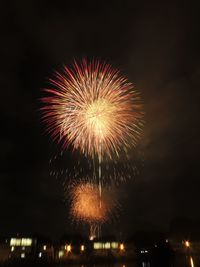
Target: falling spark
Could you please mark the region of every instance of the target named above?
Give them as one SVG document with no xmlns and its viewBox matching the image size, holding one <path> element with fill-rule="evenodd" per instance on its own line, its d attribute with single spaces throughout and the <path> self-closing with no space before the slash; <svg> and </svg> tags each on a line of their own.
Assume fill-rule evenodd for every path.
<svg viewBox="0 0 200 267">
<path fill-rule="evenodd" d="M 98 183 L 99 171 L 99 165 L 97 161 L 88 159 L 89 158 L 84 157 L 74 153 L 72 157 L 67 153 L 65 153 L 62 155 L 58 154 L 56 158 L 53 155 L 49 165 L 51 170 L 49 175 L 57 177 L 61 180 L 67 185 L 69 183 L 80 180 L 84 177 L 94 177 L 93 181 Z M 137 176 L 139 171 L 140 165 L 140 161 L 133 161 L 136 157 L 135 155 L 134 158 L 123 160 L 112 160 L 112 161 L 108 159 L 101 162 L 101 170 L 102 186 L 107 186 L 113 184 L 113 183 L 118 186 L 126 181 L 131 179 Z M 66 166 L 66 162 L 70 162 L 71 163 Z"/>
<path fill-rule="evenodd" d="M 67 148 L 70 143 L 74 149 L 78 149 L 87 156 L 89 155 L 93 157 L 97 155 L 99 159 L 102 155 L 107 155 L 112 158 L 113 154 L 119 156 L 121 150 L 125 151 L 130 147 L 135 146 L 140 137 L 143 123 L 143 114 L 141 100 L 139 94 L 134 88 L 133 84 L 120 75 L 119 71 L 114 69 L 108 64 L 97 61 L 88 62 L 84 59 L 79 65 L 75 62 L 71 69 L 65 67 L 62 73 L 55 72 L 55 78 L 49 80 L 54 88 L 45 90 L 48 95 L 42 99 L 44 104 L 43 109 L 43 120 L 47 125 L 48 131 L 54 139 L 61 143 L 63 148 Z"/>
</svg>

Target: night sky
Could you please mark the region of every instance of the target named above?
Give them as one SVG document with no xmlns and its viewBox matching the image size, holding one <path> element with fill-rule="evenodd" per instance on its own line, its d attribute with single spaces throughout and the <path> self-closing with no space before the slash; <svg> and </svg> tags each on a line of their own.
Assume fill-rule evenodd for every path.
<svg viewBox="0 0 200 267">
<path fill-rule="evenodd" d="M 41 123 L 40 98 L 43 94 L 42 88 L 48 87 L 48 79 L 55 69 L 61 70 L 63 64 L 70 65 L 73 60 L 85 57 L 103 59 L 117 67 L 140 90 L 145 106 L 145 127 L 141 142 L 137 148 L 139 160 L 138 167 L 138 174 L 132 180 L 120 187 L 119 193 L 122 207 L 118 221 L 107 227 L 106 231 L 115 234 L 120 232 L 124 236 L 139 230 L 151 230 L 168 231 L 170 223 L 174 218 L 183 217 L 200 222 L 199 203 L 200 205 L 199 152 L 200 147 L 199 106 L 200 67 L 199 60 L 199 6 L 173 1 L 146 2 L 140 1 L 95 1 L 78 3 L 78 1 L 51 1 L 21 0 L 1 3 L 1 40 L 0 44 L 1 58 L 1 91 L 1 122 L 0 155 L 1 159 L 0 180 L 0 235 L 7 235 L 19 233 L 41 233 L 57 239 L 65 232 L 71 233 L 80 229 L 71 225 L 64 199 L 62 179 L 50 175 L 51 168 L 49 164 L 51 157 L 57 153 L 58 147 L 45 132 L 45 126 Z M 69 159 L 66 163 L 65 169 L 72 163 Z"/>
</svg>

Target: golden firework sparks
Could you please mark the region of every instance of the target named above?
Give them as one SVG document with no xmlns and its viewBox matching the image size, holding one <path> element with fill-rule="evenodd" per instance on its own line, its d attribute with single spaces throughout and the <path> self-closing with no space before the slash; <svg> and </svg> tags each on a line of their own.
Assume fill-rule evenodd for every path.
<svg viewBox="0 0 200 267">
<path fill-rule="evenodd" d="M 113 196 L 113 192 L 109 191 L 109 190 L 104 188 L 100 199 L 98 191 L 98 186 L 89 182 L 80 182 L 73 184 L 70 188 L 71 204 L 71 208 L 70 212 L 72 217 L 73 218 L 78 221 L 83 221 L 89 223 L 89 224 L 94 223 L 103 223 L 109 220 L 111 215 L 113 211 L 117 207 L 117 203 Z"/>
<path fill-rule="evenodd" d="M 43 113 L 43 118 L 48 126 L 48 130 L 55 139 L 62 143 L 64 149 L 70 144 L 76 149 L 78 149 L 86 155 L 92 156 L 97 155 L 100 159 L 100 155 L 108 154 L 111 158 L 113 154 L 119 155 L 120 150 L 126 150 L 128 147 L 135 146 L 140 136 L 142 125 L 143 114 L 141 101 L 138 93 L 134 88 L 133 84 L 127 81 L 127 79 L 121 76 L 118 70 L 113 69 L 110 65 L 96 61 L 87 62 L 85 59 L 79 65 L 75 62 L 71 70 L 64 66 L 63 74 L 56 72 L 55 79 L 50 80 L 53 86 L 53 89 L 46 89 L 48 95 L 41 100 L 44 102 Z"/>
</svg>

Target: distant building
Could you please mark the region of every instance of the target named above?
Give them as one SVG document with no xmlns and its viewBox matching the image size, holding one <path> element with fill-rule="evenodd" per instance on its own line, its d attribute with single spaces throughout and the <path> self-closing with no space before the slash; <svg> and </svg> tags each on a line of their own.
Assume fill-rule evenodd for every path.
<svg viewBox="0 0 200 267">
<path fill-rule="evenodd" d="M 10 240 L 9 244 L 10 246 L 10 253 L 9 258 L 13 259 L 15 258 L 19 258 L 23 259 L 28 258 L 34 258 L 35 256 L 37 241 L 38 240 L 28 237 L 12 237 Z"/>
<path fill-rule="evenodd" d="M 50 260 L 54 258 L 54 249 L 52 245 L 47 241 L 41 241 L 41 240 L 37 238 L 25 237 L 13 237 L 8 240 L 10 241 L 6 243 L 0 247 L 0 259 L 1 261 L 1 258 L 8 259 L 36 259 L 36 258 L 40 259 Z M 3 256 L 1 256 L 2 253 Z M 4 249 L 2 248 L 5 247 Z"/>
</svg>

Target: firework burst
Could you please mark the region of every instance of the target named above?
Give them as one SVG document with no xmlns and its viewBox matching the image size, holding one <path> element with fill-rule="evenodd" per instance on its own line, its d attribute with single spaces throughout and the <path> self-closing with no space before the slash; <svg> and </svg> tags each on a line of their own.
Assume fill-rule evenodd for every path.
<svg viewBox="0 0 200 267">
<path fill-rule="evenodd" d="M 100 156 L 106 154 L 112 157 L 112 154 L 119 155 L 120 150 L 126 150 L 128 147 L 135 146 L 140 136 L 143 116 L 141 101 L 138 93 L 134 88 L 133 84 L 129 83 L 126 78 L 122 77 L 118 70 L 113 69 L 110 65 L 96 61 L 87 62 L 85 59 L 79 65 L 75 62 L 71 69 L 65 67 L 62 73 L 55 72 L 55 78 L 49 80 L 54 88 L 45 90 L 49 94 L 41 100 L 44 104 L 43 109 L 43 119 L 48 126 L 48 130 L 54 139 L 62 143 L 64 149 L 70 144 L 76 149 L 78 149 L 87 156 Z"/>
<path fill-rule="evenodd" d="M 99 189 L 97 185 L 86 181 L 81 182 L 75 183 L 70 186 L 70 190 L 71 207 L 70 212 L 73 219 L 91 224 L 97 223 L 101 224 L 109 221 L 111 216 L 113 212 L 117 207 L 117 203 L 116 198 L 113 197 L 114 193 L 109 190 L 104 188 L 102 192 L 101 199 L 98 192 Z"/>
</svg>

